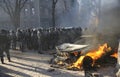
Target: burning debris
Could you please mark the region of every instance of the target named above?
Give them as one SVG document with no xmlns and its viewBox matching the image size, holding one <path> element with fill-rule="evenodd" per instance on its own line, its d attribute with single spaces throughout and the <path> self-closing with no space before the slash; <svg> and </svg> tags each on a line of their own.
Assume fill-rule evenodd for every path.
<svg viewBox="0 0 120 77">
<path fill-rule="evenodd" d="M 84 49 L 90 46 L 86 45 L 80 45 L 68 44 L 64 44 L 57 47 L 56 48 L 57 52 L 51 60 L 52 67 L 63 68 L 75 70 L 83 70 L 81 69 L 88 70 L 96 70 L 93 68 L 97 68 L 101 67 L 106 64 L 106 65 L 110 63 L 111 62 L 113 64 L 115 64 L 117 61 L 117 50 L 116 52 L 114 51 L 113 50 L 111 47 L 109 47 L 107 43 L 104 44 L 99 46 L 98 49 L 90 50 L 85 54 L 82 53 L 85 51 L 81 51 Z M 109 59 L 110 61 L 108 61 Z"/>
<path fill-rule="evenodd" d="M 64 44 L 63 44 L 59 46 L 56 47 L 56 50 L 57 52 L 51 60 L 50 63 L 52 63 L 52 65 L 55 64 L 54 67 L 56 67 L 56 63 L 57 64 L 59 68 L 59 64 L 61 66 L 65 66 L 65 67 L 69 65 L 70 64 L 71 64 L 77 60 L 80 56 L 81 54 L 81 50 L 89 46 L 87 45 L 79 45 L 66 43 Z"/>
<path fill-rule="evenodd" d="M 118 58 L 118 53 L 116 51 L 115 53 L 111 55 L 111 57 Z"/>
</svg>

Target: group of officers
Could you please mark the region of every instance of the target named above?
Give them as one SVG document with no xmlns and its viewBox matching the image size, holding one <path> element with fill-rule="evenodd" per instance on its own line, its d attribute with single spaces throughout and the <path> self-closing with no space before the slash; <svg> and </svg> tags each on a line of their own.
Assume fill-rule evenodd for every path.
<svg viewBox="0 0 120 77">
<path fill-rule="evenodd" d="M 55 29 L 51 28 L 43 29 L 42 28 L 38 29 L 33 28 L 24 30 L 25 29 L 17 29 L 17 31 L 9 30 L 11 31 L 5 30 L 1 30 L 0 33 L 0 53 L 1 61 L 4 65 L 4 51 L 7 55 L 7 57 L 9 62 L 11 61 L 10 56 L 9 50 L 11 49 L 15 49 L 19 48 L 22 52 L 25 52 L 27 48 L 29 50 L 35 50 L 39 52 L 37 53 L 43 53 L 43 51 L 50 50 L 54 49 L 56 45 L 58 45 L 64 43 L 73 43 L 75 38 L 77 38 L 80 34 L 81 36 L 81 31 L 83 30 L 79 27 L 80 28 L 53 28 Z"/>
</svg>

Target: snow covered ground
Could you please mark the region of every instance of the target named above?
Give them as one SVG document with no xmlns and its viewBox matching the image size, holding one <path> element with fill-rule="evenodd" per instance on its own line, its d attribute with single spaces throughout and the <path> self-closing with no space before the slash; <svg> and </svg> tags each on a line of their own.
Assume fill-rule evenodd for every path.
<svg viewBox="0 0 120 77">
<path fill-rule="evenodd" d="M 84 76 L 83 72 L 77 71 L 72 71 L 61 69 L 55 69 L 54 71 L 50 72 L 47 70 L 51 68 L 48 62 L 52 56 L 43 54 L 39 54 L 36 52 L 25 52 L 23 53 L 19 51 L 11 51 L 11 58 L 13 62 L 8 62 L 6 58 L 5 59 L 5 63 L 7 64 L 0 64 L 0 72 L 2 72 L 8 75 L 15 77 L 84 77 L 83 74 Z"/>
<path fill-rule="evenodd" d="M 1 74 L 0 77 L 6 77 L 6 76 L 7 75 L 10 75 L 8 76 L 7 77 L 10 77 L 9 76 L 15 77 L 84 77 L 84 72 L 82 71 L 72 71 L 63 69 L 59 69 L 50 67 L 50 64 L 48 62 L 52 56 L 51 55 L 43 54 L 39 54 L 36 52 L 25 52 L 23 53 L 19 51 L 10 51 L 11 53 L 11 60 L 14 62 L 8 62 L 6 58 L 5 59 L 5 63 L 7 64 L 1 64 L 0 62 L 0 73 L 2 73 L 7 74 L 5 75 L 2 76 Z M 110 67 L 108 68 L 104 68 L 101 70 L 98 71 L 104 75 L 104 77 L 114 77 L 113 74 L 113 72 L 114 68 Z M 54 71 L 47 71 L 50 69 L 54 69 Z"/>
</svg>

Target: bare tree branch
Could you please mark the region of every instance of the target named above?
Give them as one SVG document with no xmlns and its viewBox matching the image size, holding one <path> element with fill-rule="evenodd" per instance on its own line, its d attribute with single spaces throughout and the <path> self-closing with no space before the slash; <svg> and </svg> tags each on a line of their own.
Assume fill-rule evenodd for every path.
<svg viewBox="0 0 120 77">
<path fill-rule="evenodd" d="M 12 22 L 16 28 L 17 28 L 20 24 L 20 13 L 23 7 L 24 7 L 28 0 L 3 0 L 2 2 L 1 0 L 0 6 L 4 11 L 5 12 L 10 16 Z M 17 26 L 17 27 L 16 27 L 16 26 Z"/>
<path fill-rule="evenodd" d="M 55 4 L 59 1 L 58 0 L 54 0 Z"/>
<path fill-rule="evenodd" d="M 55 4 L 59 1 L 57 0 L 51 0 L 53 1 L 53 4 L 57 5 Z"/>
<path fill-rule="evenodd" d="M 20 9 L 22 9 L 24 7 L 28 0 L 23 0 L 21 3 Z"/>
<path fill-rule="evenodd" d="M 6 7 L 6 9 L 9 15 L 12 16 L 12 10 L 9 6 L 9 2 L 8 4 L 9 0 L 8 1 L 4 0 L 4 3 Z"/>
<path fill-rule="evenodd" d="M 0 6 L 4 11 L 4 13 L 5 11 L 8 15 L 9 13 L 6 7 L 5 7 L 1 5 Z"/>
<path fill-rule="evenodd" d="M 14 7 L 11 1 L 10 0 L 6 0 L 8 1 L 8 5 L 11 12 L 12 14 L 14 12 L 14 8 L 12 7 Z"/>
<path fill-rule="evenodd" d="M 64 4 L 64 9 L 67 10 L 67 5 L 66 0 L 63 0 Z"/>
</svg>

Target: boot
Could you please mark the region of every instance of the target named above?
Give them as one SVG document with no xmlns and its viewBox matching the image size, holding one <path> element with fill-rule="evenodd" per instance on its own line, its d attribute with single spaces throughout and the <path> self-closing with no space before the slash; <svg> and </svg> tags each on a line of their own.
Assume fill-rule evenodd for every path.
<svg viewBox="0 0 120 77">
<path fill-rule="evenodd" d="M 11 62 L 10 56 L 9 58 L 8 56 L 8 61 Z"/>
<path fill-rule="evenodd" d="M 4 62 L 4 59 L 2 57 L 1 60 L 2 64 L 6 64 Z"/>
</svg>

